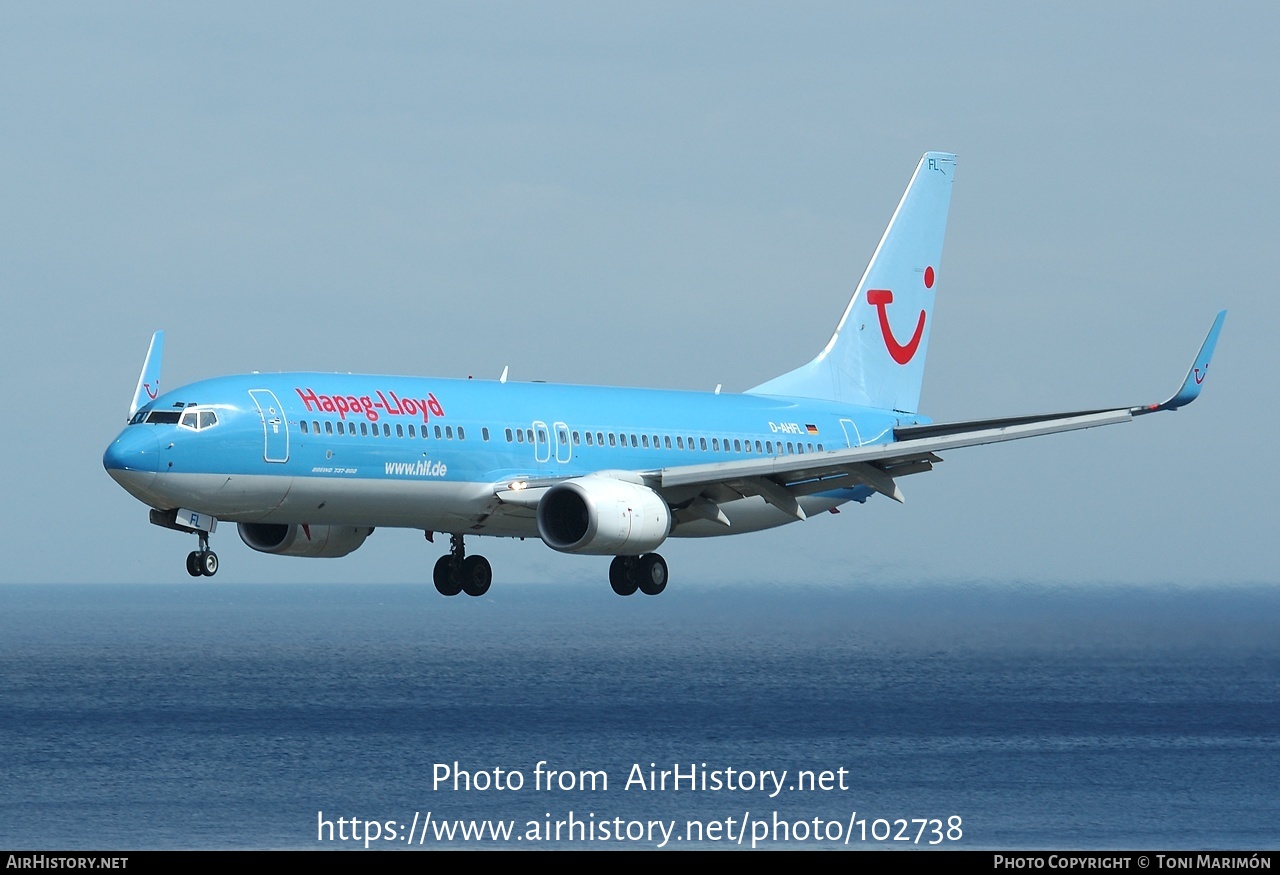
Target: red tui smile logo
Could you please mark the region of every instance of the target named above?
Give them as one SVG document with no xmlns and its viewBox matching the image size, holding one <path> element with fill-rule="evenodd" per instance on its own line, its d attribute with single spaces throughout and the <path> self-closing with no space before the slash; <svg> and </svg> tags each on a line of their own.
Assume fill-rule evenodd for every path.
<svg viewBox="0 0 1280 875">
<path fill-rule="evenodd" d="M 925 310 L 920 312 L 913 336 L 906 344 L 900 344 L 894 335 L 886 314 L 886 306 L 893 301 L 893 293 L 888 290 L 867 290 L 867 301 L 877 308 L 881 330 L 888 351 L 893 359 L 900 365 L 905 365 L 914 357 L 923 334 L 926 318 Z"/>
<path fill-rule="evenodd" d="M 886 308 L 893 300 L 892 290 L 882 289 L 867 290 L 866 301 L 876 307 L 882 334 L 888 351 L 894 361 L 901 365 L 905 365 L 911 361 L 915 354 L 922 338 L 927 316 L 925 311 L 921 309 L 913 335 L 907 343 L 903 344 L 898 341 L 889 323 Z M 923 281 L 926 288 L 932 288 L 935 277 L 934 269 L 929 265 L 924 272 Z"/>
</svg>

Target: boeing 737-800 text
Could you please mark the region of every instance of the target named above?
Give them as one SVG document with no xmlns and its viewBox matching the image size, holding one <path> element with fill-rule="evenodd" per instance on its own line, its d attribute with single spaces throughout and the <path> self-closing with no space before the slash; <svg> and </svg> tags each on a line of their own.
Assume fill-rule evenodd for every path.
<svg viewBox="0 0 1280 875">
<path fill-rule="evenodd" d="M 1182 407 L 1198 395 L 1226 312 L 1219 313 L 1180 390 L 1161 404 L 936 424 L 917 412 L 955 166 L 953 154 L 924 154 L 830 341 L 811 362 L 741 394 L 729 394 L 506 382 L 445 379 L 316 373 L 252 374 L 211 379 L 159 393 L 163 332 L 154 334 L 129 413 L 129 424 L 104 453 L 104 466 L 117 483 L 151 508 L 152 523 L 197 535 L 199 547 L 186 558 L 190 575 L 214 575 L 219 564 L 208 542 L 219 521 L 235 522 L 244 543 L 255 550 L 287 556 L 340 557 L 360 547 L 377 526 L 450 534 L 450 550 L 434 565 L 434 585 L 444 595 L 483 595 L 493 578 L 487 559 L 464 551 L 465 535 L 538 537 L 556 551 L 614 557 L 608 577 L 615 592 L 658 594 L 667 585 L 667 564 L 655 550 L 668 538 L 731 535 L 775 527 L 878 494 L 901 501 L 900 478 L 930 470 L 945 450 L 1128 421 L 1135 416 Z"/>
</svg>

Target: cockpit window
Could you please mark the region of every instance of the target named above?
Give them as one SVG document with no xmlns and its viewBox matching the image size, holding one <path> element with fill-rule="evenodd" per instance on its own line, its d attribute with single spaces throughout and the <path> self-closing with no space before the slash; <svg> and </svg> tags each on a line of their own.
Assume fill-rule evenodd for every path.
<svg viewBox="0 0 1280 875">
<path fill-rule="evenodd" d="M 193 430 L 202 430 L 216 425 L 218 420 L 215 411 L 207 409 L 203 410 L 188 408 L 181 414 L 180 425 Z M 153 421 L 150 417 L 148 421 Z"/>
<path fill-rule="evenodd" d="M 178 423 L 181 415 L 181 411 L 171 410 L 153 410 L 147 415 L 146 422 L 150 424 L 174 424 Z"/>
</svg>

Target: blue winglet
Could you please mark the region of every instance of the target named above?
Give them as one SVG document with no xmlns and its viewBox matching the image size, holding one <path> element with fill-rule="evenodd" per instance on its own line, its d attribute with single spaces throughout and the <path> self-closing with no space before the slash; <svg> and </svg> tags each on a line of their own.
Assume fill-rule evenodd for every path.
<svg viewBox="0 0 1280 875">
<path fill-rule="evenodd" d="M 1191 403 L 1200 393 L 1202 384 L 1207 375 L 1210 363 L 1227 311 L 1223 310 L 1219 312 L 1188 373 L 1179 391 L 1164 403 L 1134 409 L 1132 413 L 1137 414 L 1176 409 Z"/>
<path fill-rule="evenodd" d="M 134 396 L 130 406 L 128 419 L 132 419 L 137 410 L 154 400 L 159 395 L 160 377 L 163 347 L 163 330 L 154 332 L 138 381 Z"/>
</svg>

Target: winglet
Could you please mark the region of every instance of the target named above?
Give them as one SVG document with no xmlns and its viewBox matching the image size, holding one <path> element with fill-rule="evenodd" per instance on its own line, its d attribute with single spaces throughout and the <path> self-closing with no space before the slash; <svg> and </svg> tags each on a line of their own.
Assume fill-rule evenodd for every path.
<svg viewBox="0 0 1280 875">
<path fill-rule="evenodd" d="M 1192 402 L 1200 393 L 1202 384 L 1207 375 L 1210 363 L 1227 311 L 1223 310 L 1219 312 L 1188 373 L 1179 391 L 1164 403 L 1131 409 L 1132 414 L 1136 415 L 1166 410 L 1175 410 Z"/>
<path fill-rule="evenodd" d="M 163 346 L 163 330 L 155 331 L 151 341 L 138 382 L 128 415 L 128 419 L 132 419 L 137 410 L 156 398 L 159 393 L 161 365 Z"/>
</svg>

